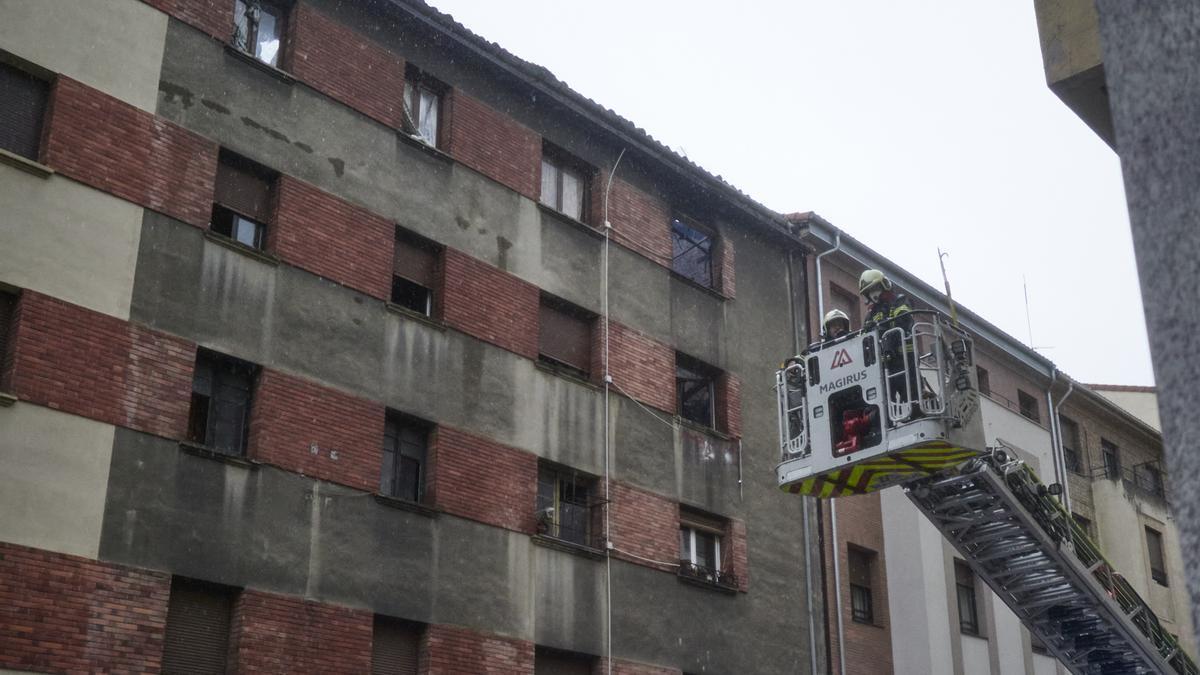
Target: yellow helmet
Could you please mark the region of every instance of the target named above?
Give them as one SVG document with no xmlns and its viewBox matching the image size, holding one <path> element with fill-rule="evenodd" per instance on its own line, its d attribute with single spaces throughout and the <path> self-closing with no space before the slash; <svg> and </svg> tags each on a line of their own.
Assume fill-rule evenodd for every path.
<svg viewBox="0 0 1200 675">
<path fill-rule="evenodd" d="M 824 316 L 822 327 L 827 335 L 830 331 L 830 324 L 836 321 L 844 321 L 846 325 L 846 330 L 849 331 L 850 327 L 850 320 L 846 313 L 838 309 L 833 309 Z"/>
<path fill-rule="evenodd" d="M 861 275 L 859 279 L 859 290 L 861 295 L 867 296 L 869 292 L 877 287 L 884 292 L 891 289 L 892 285 L 890 281 L 883 272 L 876 269 L 867 269 Z"/>
</svg>

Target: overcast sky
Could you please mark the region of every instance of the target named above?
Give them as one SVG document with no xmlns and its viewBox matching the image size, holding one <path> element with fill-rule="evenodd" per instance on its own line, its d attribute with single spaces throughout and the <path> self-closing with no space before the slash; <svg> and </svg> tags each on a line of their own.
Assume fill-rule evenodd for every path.
<svg viewBox="0 0 1200 675">
<path fill-rule="evenodd" d="M 1027 280 L 1033 345 L 1075 379 L 1090 383 L 1149 384 L 1153 381 L 1119 164 L 1115 154 L 1045 86 L 1032 0 L 965 2 L 958 0 L 793 0 L 786 2 L 504 0 L 430 0 L 471 29 L 521 57 L 547 67 L 576 90 L 625 116 L 662 141 L 778 212 L 813 211 L 935 286 L 941 287 L 936 248 L 944 249 L 955 299 L 1026 343 L 1029 339 L 1022 279 Z"/>
</svg>

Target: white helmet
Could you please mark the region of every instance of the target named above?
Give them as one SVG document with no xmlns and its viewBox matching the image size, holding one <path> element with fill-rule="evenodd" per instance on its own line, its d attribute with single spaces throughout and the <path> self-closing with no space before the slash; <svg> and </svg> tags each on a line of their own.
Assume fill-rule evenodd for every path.
<svg viewBox="0 0 1200 675">
<path fill-rule="evenodd" d="M 883 272 L 875 269 L 867 269 L 861 275 L 859 281 L 859 288 L 860 294 L 866 297 L 874 290 L 886 291 L 892 289 L 892 283 Z"/>
<path fill-rule="evenodd" d="M 850 321 L 848 315 L 844 312 L 838 309 L 833 309 L 827 313 L 824 317 L 822 326 L 823 330 L 826 335 L 830 334 L 831 328 L 831 324 L 837 321 L 844 322 L 846 331 L 850 331 Z"/>
</svg>

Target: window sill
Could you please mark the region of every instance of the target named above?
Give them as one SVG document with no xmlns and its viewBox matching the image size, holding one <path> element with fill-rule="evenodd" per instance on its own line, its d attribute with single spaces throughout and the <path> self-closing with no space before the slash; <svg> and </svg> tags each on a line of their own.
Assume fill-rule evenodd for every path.
<svg viewBox="0 0 1200 675">
<path fill-rule="evenodd" d="M 541 534 L 536 534 L 531 537 L 533 544 L 548 548 L 562 551 L 594 560 L 603 560 L 605 556 L 603 550 Z"/>
<path fill-rule="evenodd" d="M 730 595 L 736 595 L 740 592 L 737 587 L 716 582 L 712 582 L 677 572 L 675 577 L 682 583 L 713 591 L 719 592 Z"/>
<path fill-rule="evenodd" d="M 194 442 L 186 441 L 180 441 L 179 448 L 185 453 L 202 458 L 242 467 L 249 469 L 256 469 L 260 466 L 259 462 L 250 459 L 242 456 L 236 456 L 223 453 L 206 446 Z"/>
<path fill-rule="evenodd" d="M 602 387 L 589 379 L 585 378 L 578 373 L 546 362 L 539 359 L 534 363 L 537 369 L 577 384 L 585 386 L 593 390 L 600 391 Z"/>
<path fill-rule="evenodd" d="M 857 625 L 876 628 L 886 630 L 886 626 L 880 623 L 877 623 L 873 621 L 862 621 L 851 618 L 851 622 Z"/>
<path fill-rule="evenodd" d="M 395 132 L 399 140 L 424 152 L 440 160 L 450 163 L 455 161 L 453 157 L 441 149 L 407 133 L 403 129 L 399 129 Z"/>
<path fill-rule="evenodd" d="M 376 502 L 387 507 L 414 513 L 430 518 L 437 517 L 439 512 L 434 508 L 424 504 L 409 501 L 385 495 L 376 492 L 373 497 Z"/>
<path fill-rule="evenodd" d="M 48 178 L 55 173 L 55 170 L 36 161 L 27 158 L 4 149 L 0 149 L 0 163 L 6 164 L 12 167 L 40 178 Z"/>
<path fill-rule="evenodd" d="M 672 278 L 703 292 L 722 301 L 730 300 L 716 289 L 703 285 L 671 269 L 670 274 Z"/>
<path fill-rule="evenodd" d="M 4 392 L 0 392 L 0 407 L 11 407 L 19 400 L 16 395 Z"/>
<path fill-rule="evenodd" d="M 274 77 L 287 85 L 292 85 L 297 81 L 295 77 L 289 73 L 269 64 L 263 62 L 252 55 L 245 52 L 231 44 L 225 42 L 224 47 L 227 54 L 252 66 Z"/>
<path fill-rule="evenodd" d="M 676 415 L 675 418 L 679 426 L 688 430 L 707 435 L 724 441 L 731 442 L 736 439 L 731 436 L 712 427 L 705 426 Z"/>
<path fill-rule="evenodd" d="M 389 301 L 385 303 L 386 308 L 390 311 L 408 319 L 412 319 L 425 324 L 440 331 L 445 331 L 447 328 L 443 322 L 433 317 L 414 311 L 402 306 Z"/>
<path fill-rule="evenodd" d="M 553 208 L 543 204 L 539 200 L 536 204 L 539 210 L 557 220 L 580 230 L 601 240 L 605 238 L 604 231 L 567 215 Z"/>
<path fill-rule="evenodd" d="M 207 229 L 203 231 L 205 238 L 212 242 L 241 254 L 272 266 L 279 266 L 280 260 L 275 256 L 265 252 L 245 245 L 230 238 Z"/>
</svg>

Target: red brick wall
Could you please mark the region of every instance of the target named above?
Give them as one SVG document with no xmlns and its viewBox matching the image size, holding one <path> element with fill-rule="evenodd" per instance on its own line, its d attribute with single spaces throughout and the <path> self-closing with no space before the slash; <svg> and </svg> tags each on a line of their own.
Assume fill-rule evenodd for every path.
<svg viewBox="0 0 1200 675">
<path fill-rule="evenodd" d="M 385 300 L 390 297 L 391 275 L 395 228 L 389 221 L 362 208 L 339 199 L 308 184 L 288 176 L 281 176 L 277 186 L 278 203 L 274 223 L 268 230 L 268 248 L 290 263 L 336 282 Z"/>
<path fill-rule="evenodd" d="M 735 250 L 732 241 L 726 238 L 722 238 L 717 247 L 714 264 L 718 277 L 716 290 L 727 298 L 734 298 L 736 294 L 735 267 Z"/>
<path fill-rule="evenodd" d="M 749 586 L 749 572 L 746 529 L 744 521 L 734 519 L 729 519 L 723 543 L 728 548 L 722 550 L 723 564 L 736 575 L 739 590 L 747 593 Z"/>
<path fill-rule="evenodd" d="M 621 391 L 636 398 L 644 404 L 658 408 L 671 414 L 675 414 L 675 354 L 672 348 L 636 330 L 610 320 L 609 335 L 609 348 L 610 370 L 616 385 Z"/>
<path fill-rule="evenodd" d="M 233 0 L 142 0 L 148 4 L 223 41 L 230 42 L 233 31 Z"/>
<path fill-rule="evenodd" d="M 683 675 L 680 669 L 633 662 L 616 659 L 612 659 L 612 675 Z M 602 657 L 597 659 L 592 669 L 593 675 L 608 675 L 608 659 Z"/>
<path fill-rule="evenodd" d="M 444 107 L 449 108 L 449 124 L 447 140 L 447 152 L 468 166 L 532 199 L 538 199 L 541 153 L 541 140 L 538 135 L 509 117 L 458 90 L 453 90 L 444 98 Z"/>
<path fill-rule="evenodd" d="M 291 471 L 369 491 L 377 491 L 380 481 L 382 442 L 384 431 L 385 409 L 383 405 L 361 399 L 274 370 L 263 370 L 258 379 L 252 409 L 249 436 L 249 455 L 255 459 L 276 465 Z"/>
<path fill-rule="evenodd" d="M 288 69 L 297 77 L 321 92 L 393 128 L 401 127 L 405 68 L 403 59 L 362 35 L 325 16 L 302 1 L 291 14 L 290 56 L 285 63 Z"/>
<path fill-rule="evenodd" d="M 610 509 L 610 536 L 616 549 L 615 556 L 635 563 L 675 572 L 674 564 L 679 561 L 679 505 L 672 500 L 619 482 L 612 482 Z M 673 564 L 670 566 L 655 566 L 644 559 Z"/>
<path fill-rule="evenodd" d="M 657 263 L 669 267 L 671 263 L 672 249 L 670 234 L 670 215 L 667 205 L 658 198 L 645 193 L 619 178 L 614 178 L 609 198 L 609 220 L 612 226 L 613 241 L 641 253 Z"/>
<path fill-rule="evenodd" d="M 44 151 L 45 162 L 59 172 L 119 197 L 194 225 L 205 227 L 210 219 L 218 149 L 217 145 L 191 132 L 64 76 L 59 76 L 54 86 L 47 124 L 47 141 Z"/>
<path fill-rule="evenodd" d="M 418 672 L 422 675 L 531 675 L 534 671 L 534 644 L 530 642 L 481 633 L 462 627 L 433 623 L 422 638 L 420 660 Z"/>
<path fill-rule="evenodd" d="M 717 425 L 718 429 L 736 438 L 741 436 L 742 413 L 741 400 L 741 381 L 737 376 L 730 373 L 723 373 L 716 382 L 716 401 Z"/>
<path fill-rule="evenodd" d="M 28 290 L 22 293 L 16 316 L 10 385 L 13 393 L 24 400 L 108 423 L 171 438 L 182 438 L 186 431 L 195 353 L 194 344 Z"/>
<path fill-rule="evenodd" d="M 230 639 L 230 664 L 232 672 L 245 673 L 363 673 L 370 672 L 373 629 L 373 613 L 253 590 L 244 590 L 239 596 L 234 608 Z"/>
<path fill-rule="evenodd" d="M 446 248 L 443 269 L 443 319 L 447 325 L 473 336 L 529 358 L 538 358 L 538 318 L 540 297 L 539 290 L 531 284 L 456 250 Z"/>
<path fill-rule="evenodd" d="M 60 672 L 157 672 L 160 667 L 170 585 L 169 574 L 130 568 L 0 542 L 0 668 Z"/>
<path fill-rule="evenodd" d="M 535 516 L 537 469 L 536 456 L 445 426 L 438 426 L 433 441 L 433 457 L 427 479 L 427 496 L 434 506 L 449 513 L 506 529 L 532 534 L 536 527 Z"/>
<path fill-rule="evenodd" d="M 888 605 L 881 507 L 879 493 L 839 499 L 837 503 L 838 514 L 838 531 L 837 554 L 839 558 L 844 629 L 845 636 L 846 672 L 855 675 L 870 675 L 893 672 L 889 609 Z M 855 544 L 863 548 L 876 552 L 872 574 L 872 595 L 875 625 L 853 622 L 849 581 L 848 558 L 848 544 Z M 834 591 L 831 557 L 834 553 L 829 522 L 827 517 L 824 524 L 825 531 L 823 564 L 827 566 L 828 594 L 826 606 L 829 618 L 831 651 L 830 659 L 832 672 L 838 672 L 838 641 L 836 631 L 831 628 L 836 625 Z"/>
</svg>

